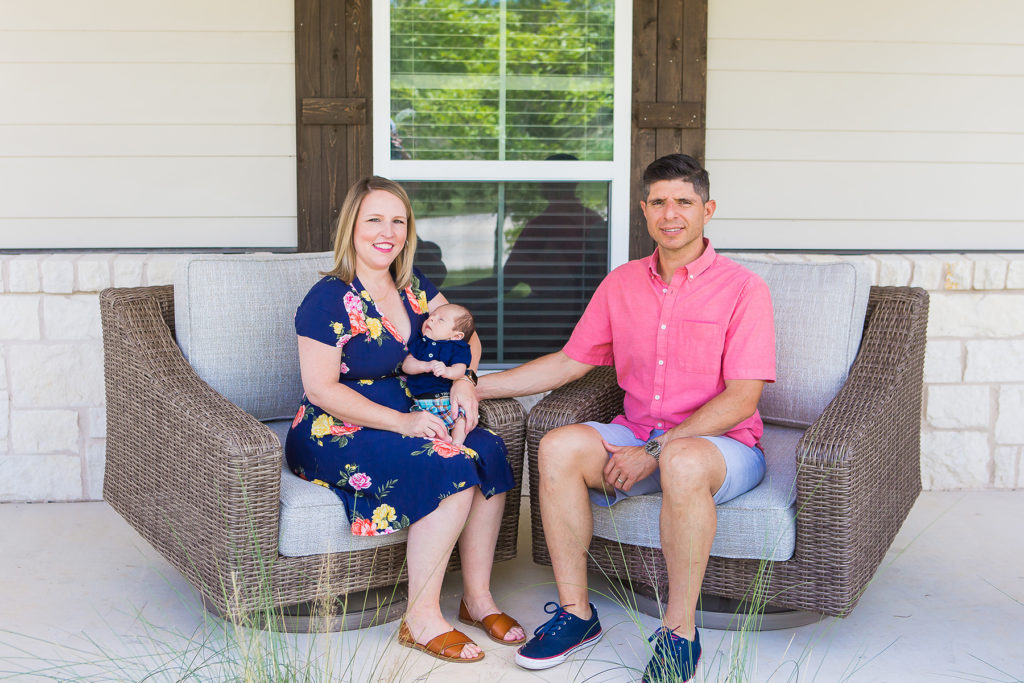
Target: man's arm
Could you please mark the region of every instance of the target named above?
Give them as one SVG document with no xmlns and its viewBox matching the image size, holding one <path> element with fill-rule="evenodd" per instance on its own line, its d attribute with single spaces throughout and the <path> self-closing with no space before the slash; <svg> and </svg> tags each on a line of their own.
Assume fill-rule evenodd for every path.
<svg viewBox="0 0 1024 683">
<path fill-rule="evenodd" d="M 478 395 L 482 399 L 524 396 L 543 392 L 559 387 L 583 376 L 595 366 L 580 362 L 571 358 L 561 350 L 541 357 L 512 369 L 496 373 L 492 373 L 481 377 L 477 389 Z"/>
</svg>

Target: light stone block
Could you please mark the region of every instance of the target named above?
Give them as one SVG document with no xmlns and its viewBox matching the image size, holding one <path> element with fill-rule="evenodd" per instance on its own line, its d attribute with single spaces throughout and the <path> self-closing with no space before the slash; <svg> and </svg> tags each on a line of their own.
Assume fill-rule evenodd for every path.
<svg viewBox="0 0 1024 683">
<path fill-rule="evenodd" d="M 106 412 L 105 407 L 100 407 L 96 408 L 89 408 L 84 412 L 87 436 L 94 438 L 104 438 L 106 434 Z"/>
<path fill-rule="evenodd" d="M 913 272 L 909 286 L 925 288 L 927 290 L 934 290 L 945 289 L 945 263 L 939 258 L 930 254 L 916 254 L 909 257 L 913 265 Z"/>
<path fill-rule="evenodd" d="M 981 254 L 968 256 L 974 263 L 974 273 L 972 287 L 977 290 L 1000 290 L 1005 288 L 1009 263 L 1007 259 L 997 254 Z"/>
<path fill-rule="evenodd" d="M 77 343 L 73 344 L 28 345 L 11 346 L 8 351 L 8 368 L 12 401 L 15 407 L 22 408 L 71 407 L 75 406 L 92 407 L 103 405 L 105 400 L 102 347 L 99 343 Z"/>
<path fill-rule="evenodd" d="M 8 277 L 8 292 L 31 293 L 40 291 L 40 277 L 37 256 L 18 256 L 7 261 Z"/>
<path fill-rule="evenodd" d="M 103 494 L 103 481 L 105 466 L 106 439 L 92 439 L 86 444 L 85 455 L 85 496 L 87 500 L 102 500 Z"/>
<path fill-rule="evenodd" d="M 115 257 L 113 264 L 113 283 L 115 287 L 137 287 L 143 285 L 143 274 L 146 257 L 143 255 L 136 255 L 119 255 Z"/>
<path fill-rule="evenodd" d="M 947 490 L 987 488 L 990 483 L 989 466 L 991 458 L 987 433 L 962 431 L 941 431 L 927 430 L 921 436 L 921 459 L 922 483 L 925 490 Z"/>
<path fill-rule="evenodd" d="M 928 387 L 926 418 L 931 427 L 953 429 L 988 429 L 990 422 L 991 391 L 988 385 L 941 385 Z"/>
<path fill-rule="evenodd" d="M 1024 294 L 1004 291 L 980 293 L 971 291 L 967 292 L 937 292 L 931 293 L 928 330 L 929 337 L 1001 338 L 1024 336 Z"/>
<path fill-rule="evenodd" d="M 36 502 L 47 501 L 62 502 L 82 499 L 82 469 L 80 456 L 76 455 L 10 455 L 0 457 L 0 502 Z"/>
<path fill-rule="evenodd" d="M 176 270 L 178 263 L 187 255 L 179 254 L 172 255 L 153 255 L 149 256 L 146 265 L 146 284 L 150 286 L 173 284 Z"/>
<path fill-rule="evenodd" d="M 53 296 L 43 297 L 43 323 L 44 337 L 49 340 L 102 339 L 102 330 L 98 294 L 80 294 L 71 296 Z"/>
<path fill-rule="evenodd" d="M 1011 446 L 1002 446 L 996 448 L 993 454 L 993 485 L 998 488 L 1008 489 L 1017 488 L 1020 483 L 1020 448 Z"/>
<path fill-rule="evenodd" d="M 928 339 L 926 347 L 924 370 L 924 383 L 944 383 L 961 382 L 963 374 L 962 346 L 960 341 L 951 341 Z"/>
<path fill-rule="evenodd" d="M 1006 285 L 1006 289 L 1024 289 L 1024 255 L 1015 254 L 1008 256 L 1008 267 Z"/>
<path fill-rule="evenodd" d="M 966 358 L 964 380 L 969 383 L 983 383 L 1024 382 L 1024 340 L 968 340 L 965 344 Z"/>
<path fill-rule="evenodd" d="M 964 255 L 952 255 L 943 259 L 943 288 L 946 290 L 963 290 L 972 288 L 973 276 L 974 263 Z"/>
<path fill-rule="evenodd" d="M 9 393 L 5 391 L 0 392 L 0 441 L 6 442 L 9 435 L 9 422 L 10 418 L 9 401 Z"/>
<path fill-rule="evenodd" d="M 877 285 L 882 286 L 907 286 L 910 281 L 913 269 L 911 261 L 904 256 L 893 254 L 884 254 L 882 255 L 872 255 L 872 259 L 878 263 L 878 276 Z"/>
<path fill-rule="evenodd" d="M 43 259 L 40 264 L 40 269 L 42 281 L 42 291 L 47 293 L 70 294 L 74 288 L 74 263 L 71 256 L 59 255 Z"/>
<path fill-rule="evenodd" d="M 34 296 L 5 294 L 0 296 L 0 340 L 37 340 L 41 337 L 39 312 L 40 304 L 40 297 Z"/>
<path fill-rule="evenodd" d="M 77 277 L 76 290 L 82 292 L 97 292 L 111 286 L 111 264 L 113 260 L 113 255 L 87 255 L 80 258 L 76 264 Z"/>
<path fill-rule="evenodd" d="M 998 444 L 1024 444 L 1024 385 L 1002 385 L 999 390 L 998 408 L 999 412 L 995 427 L 995 439 Z"/>
<path fill-rule="evenodd" d="M 2 346 L 0 346 L 0 389 L 7 389 L 7 383 L 6 360 L 4 353 L 4 350 Z"/>
<path fill-rule="evenodd" d="M 76 452 L 80 451 L 79 440 L 78 412 L 69 410 L 11 410 L 11 434 L 12 450 L 20 454 L 66 452 Z"/>
</svg>

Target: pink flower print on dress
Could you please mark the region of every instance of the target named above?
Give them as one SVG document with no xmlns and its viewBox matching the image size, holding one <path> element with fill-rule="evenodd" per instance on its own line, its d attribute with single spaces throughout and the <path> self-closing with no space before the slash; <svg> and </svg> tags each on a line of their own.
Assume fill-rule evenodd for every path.
<svg viewBox="0 0 1024 683">
<path fill-rule="evenodd" d="M 375 536 L 377 533 L 373 524 L 372 520 L 366 519 L 359 519 L 352 522 L 351 531 L 353 535 L 362 536 Z"/>
<path fill-rule="evenodd" d="M 332 436 L 342 436 L 354 433 L 360 430 L 361 426 L 354 425 L 346 422 L 342 424 L 334 424 L 330 427 Z"/>
<path fill-rule="evenodd" d="M 449 443 L 439 440 L 432 440 L 432 448 L 434 452 L 444 458 L 450 458 L 460 453 L 460 448 Z"/>
<path fill-rule="evenodd" d="M 403 338 L 391 323 L 385 318 L 380 318 L 384 328 L 388 331 L 395 340 L 400 342 L 404 342 Z"/>
<path fill-rule="evenodd" d="M 291 426 L 293 428 L 297 426 L 302 420 L 304 416 L 305 410 L 305 406 L 301 404 Z"/>
<path fill-rule="evenodd" d="M 358 472 L 349 477 L 348 482 L 351 487 L 357 491 L 366 489 L 371 486 L 372 482 L 371 478 L 364 473 Z"/>
<path fill-rule="evenodd" d="M 336 348 L 343 348 L 347 342 L 351 339 L 351 335 L 346 334 L 340 337 L 336 343 Z"/>
<path fill-rule="evenodd" d="M 365 321 L 361 300 L 358 296 L 351 292 L 347 292 L 343 297 L 344 305 L 349 316 L 351 332 L 354 335 L 364 333 L 368 331 Z"/>
<path fill-rule="evenodd" d="M 411 308 L 414 313 L 421 314 L 425 312 L 421 306 L 420 302 L 414 293 L 411 285 L 406 287 L 405 292 Z"/>
<path fill-rule="evenodd" d="M 347 365 L 343 362 L 341 362 L 340 367 L 340 374 L 347 374 L 349 373 L 349 369 Z"/>
</svg>

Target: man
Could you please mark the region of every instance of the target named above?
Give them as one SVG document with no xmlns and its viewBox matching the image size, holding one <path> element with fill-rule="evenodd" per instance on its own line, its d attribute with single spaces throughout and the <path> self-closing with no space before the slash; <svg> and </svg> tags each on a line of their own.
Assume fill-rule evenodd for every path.
<svg viewBox="0 0 1024 683">
<path fill-rule="evenodd" d="M 644 172 L 642 210 L 657 247 L 652 255 L 617 267 L 603 280 L 563 350 L 479 380 L 479 398 L 525 395 L 549 390 L 585 375 L 593 366 L 614 364 L 620 386 L 625 390 L 624 413 L 608 424 L 569 425 L 549 432 L 539 446 L 540 507 L 559 596 L 550 620 L 516 655 L 518 665 L 539 670 L 562 663 L 574 652 L 597 642 L 602 632 L 595 607 L 588 602 L 586 553 L 594 530 L 590 502 L 609 506 L 628 496 L 662 490 L 660 532 L 669 578 L 669 598 L 662 625 L 652 638 L 655 652 L 645 671 L 644 681 L 686 680 L 693 676 L 701 652 L 694 612 L 716 527 L 716 506 L 754 487 L 765 474 L 764 457 L 758 443 L 764 429 L 756 408 L 764 383 L 775 379 L 774 328 L 768 287 L 756 275 L 714 251 L 703 231 L 715 212 L 706 171 L 690 156 L 675 154 L 656 159 Z"/>
</svg>

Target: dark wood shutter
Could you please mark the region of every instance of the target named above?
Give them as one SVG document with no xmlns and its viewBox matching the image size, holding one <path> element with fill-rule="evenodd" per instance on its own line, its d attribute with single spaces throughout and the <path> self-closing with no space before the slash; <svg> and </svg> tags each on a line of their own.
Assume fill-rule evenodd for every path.
<svg viewBox="0 0 1024 683">
<path fill-rule="evenodd" d="M 297 169 L 298 205 L 298 250 L 304 252 L 329 250 L 332 246 L 332 231 L 348 187 L 359 178 L 372 172 L 371 134 L 372 71 L 371 66 L 371 0 L 295 0 Z"/>
<path fill-rule="evenodd" d="M 705 151 L 706 64 L 707 48 L 707 0 L 633 0 L 633 71 L 631 163 L 630 259 L 639 258 L 650 253 L 654 245 L 647 232 L 645 220 L 639 206 L 642 196 L 641 176 L 646 165 L 662 155 L 680 152 L 692 155 L 703 163 Z"/>
</svg>

